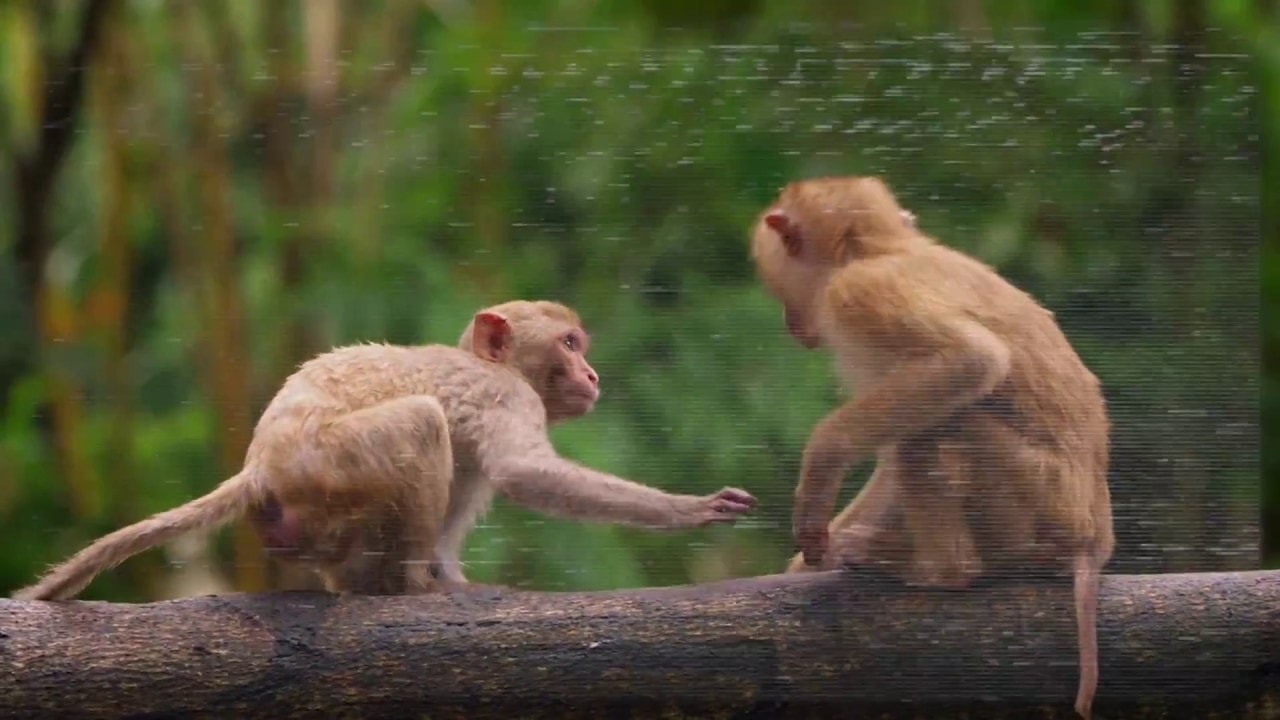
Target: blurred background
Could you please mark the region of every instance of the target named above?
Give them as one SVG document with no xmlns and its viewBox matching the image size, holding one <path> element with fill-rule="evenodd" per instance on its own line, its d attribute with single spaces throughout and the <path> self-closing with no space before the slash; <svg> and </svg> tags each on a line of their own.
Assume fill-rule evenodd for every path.
<svg viewBox="0 0 1280 720">
<path fill-rule="evenodd" d="M 1264 377 L 1259 351 L 1280 351 L 1280 324 L 1260 317 L 1259 276 L 1268 299 L 1280 288 L 1280 264 L 1258 248 L 1279 235 L 1275 158 L 1280 130 L 1280 33 L 1274 1 L 1035 0 L 930 2 L 475 0 L 286 1 L 4 0 L 0 9 L 0 592 L 7 594 L 100 534 L 195 497 L 238 469 L 258 412 L 299 361 L 336 344 L 358 341 L 453 342 L 476 308 L 515 297 L 559 299 L 577 306 L 595 337 L 591 359 L 603 376 L 603 398 L 592 415 L 554 429 L 555 444 L 568 457 L 671 491 L 705 493 L 734 484 L 760 497 L 759 511 L 736 526 L 665 534 L 548 519 L 501 501 L 470 538 L 464 555 L 471 579 L 554 591 L 658 585 L 778 572 L 790 554 L 791 494 L 809 427 L 841 398 L 826 355 L 801 351 L 784 333 L 780 308 L 757 286 L 747 251 L 747 226 L 786 180 L 827 173 L 881 173 L 929 233 L 990 263 L 1053 310 L 1085 360 L 1103 381 L 1114 426 L 1111 478 L 1119 546 L 1111 573 L 1280 567 L 1280 464 L 1262 451 L 1261 422 L 1278 414 L 1275 368 Z M 290 580 L 264 562 L 251 534 L 241 527 L 145 553 L 99 578 L 83 597 L 132 601 L 267 586 Z M 868 471 L 862 466 L 841 493 L 849 499 Z"/>
</svg>

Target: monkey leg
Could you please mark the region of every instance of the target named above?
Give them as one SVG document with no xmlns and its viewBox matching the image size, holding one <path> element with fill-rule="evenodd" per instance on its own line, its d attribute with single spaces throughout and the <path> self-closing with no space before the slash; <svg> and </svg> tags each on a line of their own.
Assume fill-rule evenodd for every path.
<svg viewBox="0 0 1280 720">
<path fill-rule="evenodd" d="M 893 468 L 890 460 L 881 459 L 870 477 L 858 494 L 828 525 L 831 545 L 823 562 L 817 567 L 807 566 L 801 553 L 796 553 L 787 566 L 786 573 L 818 571 L 832 569 L 839 566 L 848 554 L 845 546 L 854 543 L 866 544 L 865 537 L 870 529 L 885 524 L 897 501 L 898 491 L 892 480 Z"/>
<path fill-rule="evenodd" d="M 975 481 L 975 467 L 972 450 L 964 443 L 943 441 L 938 443 L 926 462 L 905 462 L 898 465 L 900 469 L 899 481 L 903 491 L 902 503 L 903 527 L 911 544 L 911 560 L 903 578 L 910 584 L 949 588 L 965 588 L 983 571 L 983 564 L 970 528 L 966 505 Z"/>
<path fill-rule="evenodd" d="M 476 517 L 484 513 L 491 503 L 494 492 L 492 486 L 470 473 L 458 478 L 449 499 L 449 507 L 443 523 L 443 528 L 433 553 L 432 572 L 439 579 L 448 583 L 463 584 L 467 582 L 461 568 L 460 555 L 463 542 Z"/>
<path fill-rule="evenodd" d="M 403 562 L 405 554 L 397 539 L 400 534 L 399 519 L 389 512 L 385 515 L 367 520 L 358 534 L 358 538 L 341 560 L 327 565 L 320 570 L 327 591 L 335 593 L 346 592 L 365 595 L 398 595 L 407 592 Z"/>
<path fill-rule="evenodd" d="M 981 454 L 974 464 L 982 470 L 974 475 L 971 506 L 981 514 L 970 524 L 984 562 L 984 575 L 1012 579 L 1070 574 L 1080 550 L 1096 548 L 1100 540 L 1109 550 L 1111 537 L 1109 524 L 1095 525 L 1092 503 L 1098 499 L 1091 486 L 1080 484 L 1073 460 L 1057 448 L 1047 447 L 1021 435 L 1016 428 L 985 415 L 977 415 L 968 424 L 971 433 L 982 439 Z"/>
<path fill-rule="evenodd" d="M 453 464 L 447 421 L 441 404 L 432 396 L 410 396 L 392 400 L 345 415 L 317 429 L 305 451 L 314 455 L 308 459 L 329 465 L 322 487 L 327 497 L 351 502 L 328 511 L 329 532 L 356 537 L 339 561 L 326 563 L 322 571 L 329 590 L 373 594 L 423 593 L 435 588 L 430 569 L 431 554 L 442 526 L 452 480 Z"/>
<path fill-rule="evenodd" d="M 966 456 L 953 458 L 954 451 L 931 445 L 924 453 L 893 450 L 883 453 L 871 478 L 853 502 L 829 524 L 831 545 L 817 571 L 848 565 L 877 568 L 909 584 L 949 587 L 965 587 L 982 568 L 965 513 L 969 477 L 962 472 L 971 465 L 961 462 Z M 807 569 L 801 556 L 795 556 L 787 572 L 801 572 Z"/>
</svg>

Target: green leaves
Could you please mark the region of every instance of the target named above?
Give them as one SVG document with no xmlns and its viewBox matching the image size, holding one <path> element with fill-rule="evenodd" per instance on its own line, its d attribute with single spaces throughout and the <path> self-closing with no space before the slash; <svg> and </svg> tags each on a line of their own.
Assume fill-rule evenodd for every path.
<svg viewBox="0 0 1280 720">
<path fill-rule="evenodd" d="M 1248 0 L 1208 3 L 1206 70 L 1187 108 L 1176 109 L 1171 3 L 1048 2 L 869 5 L 770 0 L 749 4 L 530 2 L 342 2 L 336 37 L 307 24 L 303 3 L 272 5 L 235 0 L 196 9 L 183 26 L 178 4 L 133 2 L 119 16 L 133 89 L 113 117 L 84 116 L 49 213 L 56 282 L 70 257 L 83 269 L 56 306 L 63 320 L 89 313 L 81 285 L 96 283 L 102 200 L 104 146 L 120 142 L 130 163 L 129 286 L 122 354 L 136 390 L 131 434 L 139 512 L 176 504 L 219 481 L 227 399 L 208 391 L 204 369 L 233 350 L 244 360 L 224 371 L 253 387 L 243 415 L 253 417 L 290 369 L 318 348 L 355 341 L 453 342 L 476 308 L 515 296 L 548 297 L 576 304 L 596 338 L 591 355 L 605 392 L 593 415 L 554 429 L 553 440 L 567 457 L 673 491 L 704 494 L 730 484 L 756 493 L 760 508 L 736 527 L 664 534 L 549 519 L 500 501 L 466 546 L 470 577 L 544 588 L 600 588 L 778 571 L 789 554 L 791 493 L 808 430 L 841 396 L 826 353 L 802 351 L 783 331 L 780 307 L 759 288 L 747 250 L 750 221 L 787 179 L 831 172 L 883 172 L 926 231 L 989 262 L 1052 308 L 1112 398 L 1121 541 L 1156 546 L 1197 524 L 1209 546 L 1255 521 L 1256 444 L 1248 441 L 1257 407 L 1256 213 L 1276 205 L 1258 199 L 1258 136 L 1274 138 L 1280 113 L 1263 87 L 1280 76 L 1276 23 Z M 109 526 L 72 517 L 54 435 L 35 414 L 50 393 L 38 374 L 13 375 L 11 358 L 71 356 L 83 419 L 73 440 L 111 491 L 116 413 L 103 354 L 32 346 L 16 320 L 33 311 L 3 287 L 0 322 L 0 386 L 9 388 L 0 440 L 1 593 Z M 71 41 L 79 8 L 0 1 L 0 219 L 14 217 L 14 156 L 32 141 L 52 59 Z M 1169 462 L 1178 464 L 1178 490 L 1223 500 L 1210 514 L 1146 518 L 1143 502 L 1159 495 Z M 221 314 L 209 310 L 210 286 L 233 288 L 244 318 L 239 348 L 219 347 Z M 318 58 L 336 58 L 339 89 L 329 116 L 307 93 Z M 209 222 L 226 223 L 227 253 L 216 270 L 206 263 Z M 0 278 L 16 278 L 11 223 L 0 223 Z M 145 591 L 114 575 L 96 596 L 140 599 Z M 226 205 L 211 204 L 200 188 L 211 172 L 224 174 Z M 221 546 L 213 561 L 226 567 L 259 562 Z M 1263 286 L 1277 286 L 1274 258 L 1264 259 Z M 217 133 L 195 133 L 215 113 Z M 1265 406 L 1280 394 L 1268 381 Z"/>
</svg>

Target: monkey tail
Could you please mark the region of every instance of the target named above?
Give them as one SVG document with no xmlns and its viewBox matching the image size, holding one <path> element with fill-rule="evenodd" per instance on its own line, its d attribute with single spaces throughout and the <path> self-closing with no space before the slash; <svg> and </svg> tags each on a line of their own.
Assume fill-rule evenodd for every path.
<svg viewBox="0 0 1280 720">
<path fill-rule="evenodd" d="M 80 592 L 100 573 L 117 565 L 141 551 L 167 542 L 189 531 L 225 524 L 243 513 L 259 493 L 255 475 L 249 467 L 225 480 L 207 494 L 178 507 L 159 513 L 102 537 L 47 573 L 35 584 L 14 593 L 12 598 L 22 600 L 67 600 Z"/>
<path fill-rule="evenodd" d="M 1082 553 L 1076 556 L 1074 563 L 1074 596 L 1078 638 L 1079 678 L 1075 709 L 1078 715 L 1084 720 L 1089 720 L 1098 682 L 1097 608 L 1100 580 L 1100 573 L 1096 558 L 1091 553 Z"/>
</svg>

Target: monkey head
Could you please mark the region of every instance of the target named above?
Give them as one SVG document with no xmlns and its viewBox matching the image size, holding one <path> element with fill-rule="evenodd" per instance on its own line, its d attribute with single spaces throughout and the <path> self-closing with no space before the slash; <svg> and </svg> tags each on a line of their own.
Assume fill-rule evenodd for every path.
<svg viewBox="0 0 1280 720">
<path fill-rule="evenodd" d="M 586 360 L 590 339 L 577 314 L 566 306 L 548 301 L 513 301 L 482 310 L 476 314 L 461 338 L 459 347 L 472 351 L 481 359 L 508 365 L 521 374 L 542 398 L 549 422 L 556 422 L 584 415 L 592 410 L 599 396 L 599 376 Z"/>
<path fill-rule="evenodd" d="M 878 178 L 869 175 L 810 179 L 792 182 L 782 189 L 777 199 L 758 216 L 752 235 L 752 256 L 761 280 L 770 293 L 783 304 L 787 331 L 806 348 L 815 348 L 823 344 L 817 318 L 821 295 L 833 273 L 850 262 L 903 249 L 922 236 L 917 230 L 914 214 L 902 208 L 887 185 Z"/>
</svg>

